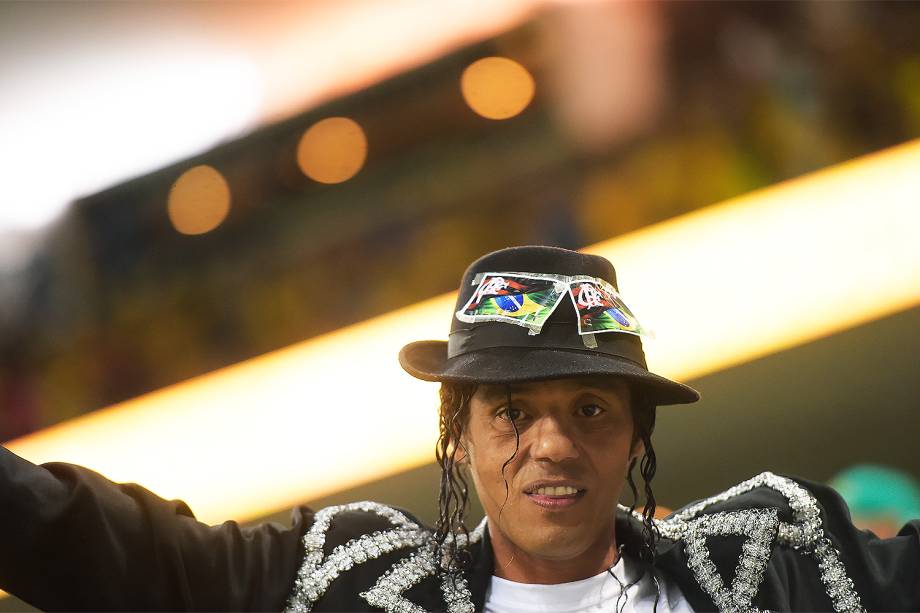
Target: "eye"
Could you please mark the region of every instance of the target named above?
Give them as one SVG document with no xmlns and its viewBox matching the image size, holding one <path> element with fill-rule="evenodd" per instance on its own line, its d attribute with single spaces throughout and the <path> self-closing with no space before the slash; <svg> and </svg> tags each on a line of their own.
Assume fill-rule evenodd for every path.
<svg viewBox="0 0 920 613">
<path fill-rule="evenodd" d="M 497 416 L 501 419 L 510 422 L 518 422 L 522 420 L 524 416 L 524 412 L 518 408 L 510 407 L 499 409 Z"/>
<path fill-rule="evenodd" d="M 578 412 L 581 416 L 586 417 L 596 417 L 604 413 L 605 409 L 599 405 L 595 404 L 586 404 L 579 407 Z"/>
</svg>

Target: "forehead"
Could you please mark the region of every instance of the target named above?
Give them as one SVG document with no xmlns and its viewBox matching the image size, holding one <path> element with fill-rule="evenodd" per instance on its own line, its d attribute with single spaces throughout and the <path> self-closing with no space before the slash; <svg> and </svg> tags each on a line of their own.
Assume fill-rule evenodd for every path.
<svg viewBox="0 0 920 613">
<path fill-rule="evenodd" d="M 607 394 L 628 395 L 628 386 L 622 378 L 606 376 L 586 376 L 579 377 L 517 383 L 482 384 L 477 388 L 476 395 L 487 400 L 507 397 L 509 392 L 514 395 L 539 395 L 551 393 L 578 393 L 584 391 L 592 391 Z"/>
</svg>

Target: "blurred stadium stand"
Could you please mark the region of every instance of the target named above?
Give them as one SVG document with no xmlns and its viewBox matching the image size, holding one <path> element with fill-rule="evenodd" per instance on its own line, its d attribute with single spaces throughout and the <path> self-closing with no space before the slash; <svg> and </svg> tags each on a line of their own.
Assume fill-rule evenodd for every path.
<svg viewBox="0 0 920 613">
<path fill-rule="evenodd" d="M 18 275 L 0 338 L 4 395 L 0 437 L 8 438 L 450 290 L 467 262 L 483 252 L 510 244 L 537 242 L 575 248 L 902 141 L 920 133 L 920 42 L 913 34 L 920 15 L 911 4 L 708 4 L 664 3 L 650 17 L 664 42 L 646 53 L 661 54 L 657 113 L 636 132 L 585 147 L 560 113 L 565 95 L 549 87 L 573 67 L 558 57 L 571 50 L 579 21 L 559 7 L 497 38 L 461 50 L 431 64 L 84 199 L 58 224 L 25 274 Z M 527 66 L 539 84 L 535 101 L 519 116 L 497 123 L 472 114 L 457 91 L 459 76 L 469 62 L 486 55 L 507 55 Z M 339 185 L 322 185 L 304 176 L 295 160 L 298 138 L 318 119 L 336 115 L 352 117 L 363 127 L 370 144 L 367 163 L 355 177 Z M 233 204 L 225 223 L 205 235 L 190 237 L 175 232 L 164 207 L 171 185 L 185 169 L 210 164 L 227 177 Z"/>
</svg>

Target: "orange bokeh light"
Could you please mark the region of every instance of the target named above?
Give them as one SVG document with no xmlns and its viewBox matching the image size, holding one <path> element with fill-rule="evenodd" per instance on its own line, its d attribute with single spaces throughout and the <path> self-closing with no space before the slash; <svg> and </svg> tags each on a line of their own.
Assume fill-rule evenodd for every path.
<svg viewBox="0 0 920 613">
<path fill-rule="evenodd" d="M 226 181 L 219 171 L 208 165 L 198 165 L 184 172 L 176 181 L 169 192 L 167 209 L 170 220 L 177 231 L 183 234 L 192 235 L 202 234 L 211 231 L 223 222 L 230 210 L 230 190 Z"/>
<path fill-rule="evenodd" d="M 507 119 L 518 115 L 529 105 L 535 94 L 535 82 L 530 73 L 520 64 L 508 58 L 493 56 L 475 61 L 465 69 L 461 78 L 461 91 L 465 100 L 472 110 L 483 117 L 496 120 Z"/>
<path fill-rule="evenodd" d="M 353 177 L 363 167 L 367 154 L 367 141 L 364 131 L 358 123 L 348 117 L 330 117 L 315 123 L 303 134 L 298 145 L 297 154 L 298 165 L 307 176 L 318 182 L 329 184 L 341 183 Z"/>
</svg>

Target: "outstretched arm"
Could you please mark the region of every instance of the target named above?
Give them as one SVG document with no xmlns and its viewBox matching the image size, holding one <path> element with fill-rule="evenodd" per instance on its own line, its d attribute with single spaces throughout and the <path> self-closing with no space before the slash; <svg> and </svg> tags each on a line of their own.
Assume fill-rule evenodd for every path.
<svg viewBox="0 0 920 613">
<path fill-rule="evenodd" d="M 0 446 L 0 587 L 43 610 L 163 610 L 280 610 L 284 605 L 302 556 L 301 534 L 312 522 L 312 513 L 305 509 L 296 509 L 292 528 L 270 523 L 245 530 L 232 521 L 213 527 L 198 522 L 183 501 L 166 501 L 136 484 L 115 484 L 87 468 L 59 463 L 36 466 Z"/>
</svg>

